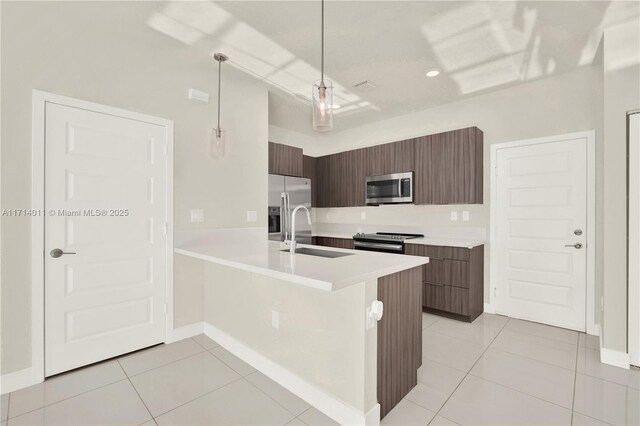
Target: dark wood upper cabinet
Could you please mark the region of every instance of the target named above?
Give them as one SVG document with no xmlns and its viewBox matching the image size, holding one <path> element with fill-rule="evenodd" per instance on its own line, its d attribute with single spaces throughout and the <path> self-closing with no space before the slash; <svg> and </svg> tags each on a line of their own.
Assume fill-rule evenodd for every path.
<svg viewBox="0 0 640 426">
<path fill-rule="evenodd" d="M 373 176 L 392 173 L 409 172 L 414 170 L 414 139 L 363 148 L 363 153 L 365 160 L 365 176 Z"/>
<path fill-rule="evenodd" d="M 315 158 L 316 175 L 315 185 L 317 192 L 317 207 L 344 207 L 363 206 L 365 202 L 364 182 L 365 174 L 365 149 L 359 149 Z"/>
<path fill-rule="evenodd" d="M 414 170 L 414 204 L 483 204 L 483 132 L 476 127 L 472 127 L 416 138 L 414 142 L 415 163 Z"/>
<path fill-rule="evenodd" d="M 318 195 L 317 180 L 316 169 L 317 171 L 316 162 L 316 158 L 314 157 L 303 155 L 303 168 L 302 177 L 306 178 L 311 180 L 312 206 L 313 207 L 318 207 Z"/>
<path fill-rule="evenodd" d="M 303 156 L 302 149 L 279 144 L 269 143 L 269 173 L 312 178 L 312 206 L 317 207 L 345 207 L 364 206 L 366 202 L 365 191 L 365 177 L 370 176 L 414 171 L 414 204 L 481 204 L 483 200 L 483 132 L 476 127 L 462 129 L 318 157 Z"/>
<path fill-rule="evenodd" d="M 269 147 L 268 172 L 271 174 L 276 174 L 300 177 L 303 177 L 303 149 L 270 142 Z"/>
</svg>

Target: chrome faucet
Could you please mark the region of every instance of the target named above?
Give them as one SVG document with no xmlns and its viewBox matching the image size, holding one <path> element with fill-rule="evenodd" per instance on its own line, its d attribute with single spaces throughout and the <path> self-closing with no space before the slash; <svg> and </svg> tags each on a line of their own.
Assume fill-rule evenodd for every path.
<svg viewBox="0 0 640 426">
<path fill-rule="evenodd" d="M 311 226 L 311 218 L 310 211 L 304 205 L 298 205 L 293 211 L 291 215 L 291 240 L 285 241 L 290 247 L 290 255 L 296 255 L 296 249 L 297 243 L 295 239 L 295 225 L 296 221 L 295 220 L 296 214 L 299 209 L 304 209 L 306 212 L 308 223 Z"/>
</svg>

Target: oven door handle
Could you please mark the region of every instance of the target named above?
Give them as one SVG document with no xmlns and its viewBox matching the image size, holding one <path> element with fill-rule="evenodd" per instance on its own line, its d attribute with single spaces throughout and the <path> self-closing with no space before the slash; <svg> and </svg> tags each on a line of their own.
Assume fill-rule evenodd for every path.
<svg viewBox="0 0 640 426">
<path fill-rule="evenodd" d="M 401 254 L 403 250 L 403 244 L 393 244 L 379 243 L 363 241 L 359 241 L 355 240 L 354 243 L 354 247 L 356 248 L 375 249 L 379 249 L 389 251 L 396 251 Z"/>
</svg>

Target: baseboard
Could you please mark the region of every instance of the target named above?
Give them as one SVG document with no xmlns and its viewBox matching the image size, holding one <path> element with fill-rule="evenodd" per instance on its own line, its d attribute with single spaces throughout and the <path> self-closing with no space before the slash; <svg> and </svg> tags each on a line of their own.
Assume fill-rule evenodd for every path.
<svg viewBox="0 0 640 426">
<path fill-rule="evenodd" d="M 484 307 L 483 308 L 485 313 L 495 314 L 495 310 L 493 305 L 489 303 L 484 303 Z"/>
<path fill-rule="evenodd" d="M 610 365 L 626 369 L 630 369 L 630 358 L 628 353 L 620 351 L 604 348 L 601 347 L 600 352 L 600 359 L 601 363 Z"/>
<path fill-rule="evenodd" d="M 205 321 L 204 326 L 204 334 L 214 340 L 231 353 L 248 363 L 261 372 L 339 423 L 345 425 L 380 425 L 380 408 L 378 403 L 366 413 L 362 412 L 338 399 L 332 395 L 312 385 L 295 374 L 215 327 Z"/>
<path fill-rule="evenodd" d="M 33 368 L 30 367 L 25 369 L 10 373 L 0 376 L 0 394 L 4 394 L 25 388 L 42 382 L 43 378 L 36 377 L 36 373 Z"/>
<path fill-rule="evenodd" d="M 166 343 L 172 343 L 181 340 L 199 335 L 204 333 L 204 321 L 195 323 L 173 329 L 167 334 Z"/>
</svg>

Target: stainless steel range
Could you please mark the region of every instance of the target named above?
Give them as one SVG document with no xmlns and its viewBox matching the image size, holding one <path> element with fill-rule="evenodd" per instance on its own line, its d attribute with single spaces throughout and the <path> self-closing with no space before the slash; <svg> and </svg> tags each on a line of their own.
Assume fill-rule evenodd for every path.
<svg viewBox="0 0 640 426">
<path fill-rule="evenodd" d="M 425 237 L 421 234 L 407 234 L 393 233 L 379 232 L 377 233 L 366 234 L 360 233 L 353 236 L 355 247 L 355 249 L 360 250 L 374 251 L 379 252 L 395 253 L 404 254 L 404 241 L 411 239 Z"/>
</svg>

